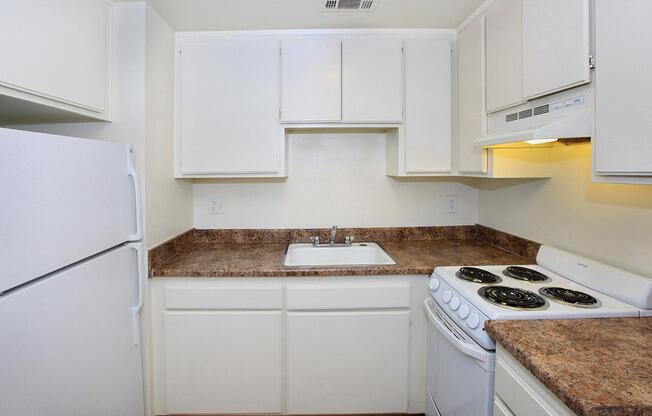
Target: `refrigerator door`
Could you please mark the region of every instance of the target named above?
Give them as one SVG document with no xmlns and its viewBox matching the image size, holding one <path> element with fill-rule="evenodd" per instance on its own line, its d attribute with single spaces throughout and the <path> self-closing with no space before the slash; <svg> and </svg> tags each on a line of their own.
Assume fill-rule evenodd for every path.
<svg viewBox="0 0 652 416">
<path fill-rule="evenodd" d="M 81 139 L 6 129 L 0 129 L 0 193 L 2 200 L 0 207 L 0 263 L 3 269 L 0 275 L 0 293 L 127 241 L 140 240 L 141 234 L 138 183 L 131 161 L 130 149 L 127 145 L 95 140 Z"/>
<path fill-rule="evenodd" d="M 133 335 L 134 314 L 139 306 L 138 252 L 129 246 L 124 245 L 0 296 L 0 395 L 0 415 L 41 416 L 140 416 L 144 414 L 141 351 Z"/>
</svg>

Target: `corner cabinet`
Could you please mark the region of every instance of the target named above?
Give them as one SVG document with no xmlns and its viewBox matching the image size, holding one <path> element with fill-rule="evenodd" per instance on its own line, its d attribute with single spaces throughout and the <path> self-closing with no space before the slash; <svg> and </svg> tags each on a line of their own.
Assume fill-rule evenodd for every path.
<svg viewBox="0 0 652 416">
<path fill-rule="evenodd" d="M 652 104 L 649 99 L 652 92 L 652 85 L 650 81 L 650 67 L 652 67 L 652 55 L 646 52 L 652 50 L 652 33 L 649 27 L 649 22 L 652 18 L 652 2 L 645 0 L 629 0 L 626 6 L 609 0 L 595 0 L 595 50 L 596 60 L 594 96 L 595 104 L 593 144 L 594 158 L 594 180 L 598 182 L 641 183 L 652 184 L 652 141 L 650 137 L 652 130 Z"/>
<path fill-rule="evenodd" d="M 29 116 L 40 117 L 39 121 L 73 121 L 83 119 L 94 119 L 105 120 L 109 118 L 110 53 L 111 37 L 111 12 L 112 2 L 105 0 L 69 0 L 57 1 L 17 0 L 4 0 L 0 6 L 0 49 L 2 53 L 2 64 L 0 68 L 0 119 L 7 123 L 35 122 Z"/>
<path fill-rule="evenodd" d="M 177 38 L 175 117 L 175 176 L 180 178 L 223 177 L 277 177 L 285 175 L 285 144 L 284 135 L 279 123 L 280 79 L 280 40 L 269 37 L 257 36 L 235 38 L 197 35 Z"/>
<path fill-rule="evenodd" d="M 457 44 L 458 48 L 458 76 L 457 80 L 458 86 L 457 116 L 458 154 L 458 169 L 461 173 L 482 174 L 487 173 L 487 150 L 473 146 L 474 140 L 484 135 L 486 129 L 485 125 L 484 84 L 485 77 L 484 72 L 484 16 L 479 16 L 459 31 Z"/>
</svg>

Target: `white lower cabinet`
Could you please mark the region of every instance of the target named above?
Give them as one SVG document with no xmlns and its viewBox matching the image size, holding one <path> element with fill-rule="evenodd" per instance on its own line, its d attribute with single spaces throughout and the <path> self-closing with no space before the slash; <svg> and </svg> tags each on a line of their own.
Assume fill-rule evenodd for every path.
<svg viewBox="0 0 652 416">
<path fill-rule="evenodd" d="M 573 412 L 500 345 L 497 345 L 496 352 L 495 384 L 494 389 L 494 416 L 575 416 Z"/>
<path fill-rule="evenodd" d="M 183 413 L 280 413 L 282 409 L 282 319 L 280 311 L 168 311 L 165 315 L 165 353 L 167 411 L 172 414 Z"/>
<path fill-rule="evenodd" d="M 305 312 L 289 312 L 287 318 L 287 368 L 288 414 L 315 414 L 406 413 L 408 408 L 408 368 L 410 313 L 406 311 Z"/>
<path fill-rule="evenodd" d="M 369 276 L 365 277 L 274 278 L 256 279 L 249 278 L 153 279 L 151 287 L 152 317 L 153 413 L 158 415 L 177 414 L 329 414 L 424 413 L 426 400 L 425 381 L 425 316 L 419 307 L 427 293 L 427 276 Z"/>
</svg>

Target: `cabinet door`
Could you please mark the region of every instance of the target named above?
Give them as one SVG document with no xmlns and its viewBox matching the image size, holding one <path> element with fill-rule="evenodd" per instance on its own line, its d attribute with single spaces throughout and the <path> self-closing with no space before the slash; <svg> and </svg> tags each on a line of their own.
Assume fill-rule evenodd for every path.
<svg viewBox="0 0 652 416">
<path fill-rule="evenodd" d="M 402 40 L 398 39 L 345 39 L 342 44 L 342 122 L 401 122 L 403 118 L 403 67 Z"/>
<path fill-rule="evenodd" d="M 626 5 L 608 0 L 596 0 L 595 5 L 595 40 L 596 62 L 595 85 L 595 173 L 606 174 L 652 174 L 652 140 L 649 135 L 652 130 L 652 113 L 650 71 L 652 64 L 652 36 L 649 23 L 652 19 L 652 3 L 648 0 L 629 0 Z"/>
<path fill-rule="evenodd" d="M 362 311 L 358 312 L 293 312 L 287 314 L 287 368 L 288 414 L 382 413 L 407 413 L 408 377 L 409 311 Z"/>
<path fill-rule="evenodd" d="M 491 112 L 518 104 L 523 102 L 522 93 L 522 19 L 521 0 L 497 0 L 486 10 L 486 90 L 487 112 Z"/>
<path fill-rule="evenodd" d="M 411 39 L 406 42 L 406 155 L 406 172 L 411 173 L 436 172 L 447 172 L 451 170 L 452 159 L 451 150 L 452 141 L 451 122 L 451 45 L 448 39 Z"/>
<path fill-rule="evenodd" d="M 486 173 L 486 151 L 481 148 L 474 147 L 472 142 L 484 134 L 484 119 L 485 115 L 483 94 L 484 88 L 484 47 L 484 20 L 482 16 L 477 18 L 460 32 L 458 38 L 458 168 L 460 172 L 469 173 Z"/>
<path fill-rule="evenodd" d="M 0 49 L 2 53 L 2 63 L 0 69 L 0 84 L 100 112 L 105 110 L 107 89 L 109 44 L 110 4 L 107 0 L 66 0 L 56 1 L 28 0 L 0 1 Z"/>
<path fill-rule="evenodd" d="M 282 120 L 286 122 L 339 122 L 341 117 L 341 41 L 332 39 L 294 39 L 282 41 Z"/>
<path fill-rule="evenodd" d="M 590 36 L 589 29 L 589 0 L 523 0 L 523 93 L 525 98 L 532 98 L 590 82 L 589 53 Z"/>
<path fill-rule="evenodd" d="M 279 109 L 280 43 L 273 39 L 251 39 L 216 39 L 188 41 L 181 45 L 177 69 L 176 125 L 178 161 L 182 175 L 223 174 L 271 174 L 279 172 L 282 165 L 278 113 Z"/>
<path fill-rule="evenodd" d="M 172 414 L 259 413 L 280 413 L 282 409 L 283 384 L 282 379 L 282 336 L 281 311 L 207 311 L 203 312 L 189 311 L 167 311 L 165 315 L 165 371 L 167 412 Z"/>
</svg>

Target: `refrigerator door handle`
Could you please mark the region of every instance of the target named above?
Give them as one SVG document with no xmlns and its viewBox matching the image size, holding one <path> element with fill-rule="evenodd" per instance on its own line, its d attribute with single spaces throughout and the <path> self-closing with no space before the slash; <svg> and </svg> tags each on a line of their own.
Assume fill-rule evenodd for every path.
<svg viewBox="0 0 652 416">
<path fill-rule="evenodd" d="M 137 241 L 143 239 L 142 222 L 142 208 L 139 176 L 135 168 L 134 157 L 134 150 L 130 145 L 128 148 L 129 155 L 128 159 L 129 163 L 127 170 L 127 174 L 132 178 L 134 189 L 136 224 L 136 232 L 128 237 L 128 241 Z"/>
<path fill-rule="evenodd" d="M 133 329 L 133 333 L 134 345 L 139 346 L 141 345 L 141 336 L 140 313 L 144 305 L 145 299 L 145 293 L 146 287 L 145 283 L 147 276 L 147 271 L 145 255 L 144 243 L 140 242 L 136 243 L 128 243 L 127 246 L 136 251 L 138 260 L 138 291 L 137 304 L 132 307 Z"/>
</svg>

